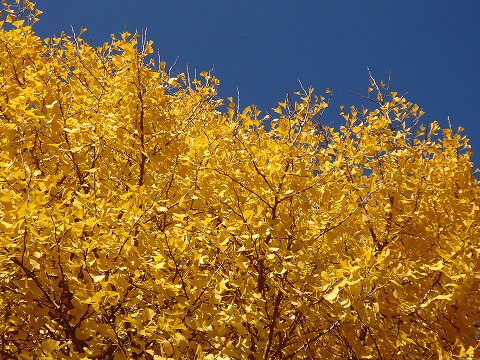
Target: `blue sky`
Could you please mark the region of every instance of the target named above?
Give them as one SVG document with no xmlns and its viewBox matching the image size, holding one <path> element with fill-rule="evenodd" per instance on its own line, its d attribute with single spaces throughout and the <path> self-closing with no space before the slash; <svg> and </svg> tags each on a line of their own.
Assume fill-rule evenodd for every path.
<svg viewBox="0 0 480 360">
<path fill-rule="evenodd" d="M 220 97 L 236 96 L 238 85 L 242 107 L 254 103 L 261 110 L 268 111 L 284 98 L 286 87 L 292 93 L 299 90 L 298 79 L 306 86 L 313 86 L 320 95 L 328 87 L 335 93 L 330 108 L 324 115 L 323 122 L 339 125 L 338 106 L 361 105 L 359 97 L 350 91 L 365 93 L 368 86 L 367 65 L 378 80 L 386 80 L 390 70 L 392 74 L 391 89 L 402 94 L 408 92 L 407 99 L 418 104 L 425 111 L 424 122 L 438 120 L 445 126 L 448 115 L 454 127 L 463 126 L 473 148 L 476 167 L 480 166 L 480 123 L 478 106 L 480 102 L 480 0 L 449 1 L 406 0 L 393 2 L 382 0 L 360 1 L 333 0 L 299 1 L 276 0 L 254 1 L 207 0 L 145 1 L 106 0 L 98 1 L 38 0 L 37 5 L 44 13 L 35 29 L 38 35 L 46 37 L 62 32 L 71 33 L 70 24 L 78 31 L 83 25 L 89 31 L 82 36 L 97 45 L 109 40 L 110 33 L 148 29 L 147 35 L 169 66 L 179 57 L 176 68 L 181 73 L 188 63 L 190 72 L 214 69 L 214 74 L 221 80 Z"/>
</svg>

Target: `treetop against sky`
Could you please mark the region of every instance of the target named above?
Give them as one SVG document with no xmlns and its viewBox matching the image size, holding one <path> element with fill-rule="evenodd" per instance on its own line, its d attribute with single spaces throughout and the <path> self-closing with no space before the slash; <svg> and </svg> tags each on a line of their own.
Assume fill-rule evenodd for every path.
<svg viewBox="0 0 480 360">
<path fill-rule="evenodd" d="M 219 80 L 207 71 L 194 76 L 170 71 L 166 63 L 155 60 L 152 42 L 137 34 L 124 31 L 98 47 L 85 40 L 86 31 L 43 38 L 35 32 L 38 13 L 33 2 L 5 3 L 0 32 L 0 294 L 0 357 L 7 359 L 377 359 L 474 358 L 479 356 L 480 282 L 479 186 L 473 174 L 469 141 L 460 128 L 422 121 L 423 109 L 371 75 L 365 96 L 371 108 L 345 107 L 340 112 L 342 123 L 332 127 L 325 120 L 332 92 L 319 94 L 302 85 L 274 106 L 269 119 L 254 106 L 240 108 L 233 98 L 222 100 L 218 93 Z"/>
<path fill-rule="evenodd" d="M 37 3 L 44 13 L 35 29 L 41 37 L 50 37 L 63 31 L 71 35 L 71 24 L 77 33 L 83 26 L 89 30 L 82 37 L 97 46 L 108 40 L 111 33 L 117 34 L 126 30 L 132 33 L 147 30 L 147 38 L 154 40 L 154 48 L 170 67 L 176 60 L 175 72 L 185 72 L 187 63 L 191 73 L 211 70 L 221 81 L 219 93 L 222 98 L 237 97 L 238 86 L 241 108 L 254 103 L 265 115 L 284 98 L 286 89 L 293 93 L 299 88 L 298 79 L 307 87 L 312 86 L 320 92 L 329 87 L 334 94 L 324 118 L 326 123 L 341 124 L 342 120 L 338 113 L 339 106 L 352 104 L 372 108 L 373 104 L 358 97 L 355 93 L 365 94 L 368 86 L 367 65 L 377 80 L 387 81 L 390 73 L 393 89 L 421 106 L 425 113 L 424 122 L 439 121 L 444 127 L 448 126 L 448 116 L 453 127 L 463 126 L 472 143 L 475 161 L 475 149 L 480 147 L 480 127 L 475 106 L 480 96 L 480 47 L 479 43 L 480 23 L 477 18 L 480 11 L 480 1 L 469 0 L 459 3 L 445 0 L 437 0 L 434 4 L 412 0 L 402 1 L 401 6 L 395 2 L 302 1 L 294 3 L 288 0 L 262 1 L 245 0 L 240 2 L 224 1 L 199 2 L 192 0 L 161 2 L 153 0 L 144 0 L 133 5 L 129 0 L 101 1 L 86 0 L 81 2 L 50 0 Z"/>
</svg>

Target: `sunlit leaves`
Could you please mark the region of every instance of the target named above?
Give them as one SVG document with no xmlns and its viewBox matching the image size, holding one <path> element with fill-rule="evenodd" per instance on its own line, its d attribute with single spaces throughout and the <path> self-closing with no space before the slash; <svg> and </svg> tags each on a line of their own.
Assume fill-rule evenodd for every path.
<svg viewBox="0 0 480 360">
<path fill-rule="evenodd" d="M 341 108 L 344 121 L 338 131 L 325 125 L 322 117 L 329 100 L 303 88 L 291 98 L 289 94 L 274 110 L 276 118 L 262 115 L 253 105 L 240 110 L 231 97 L 225 105 L 216 97 L 218 82 L 208 71 L 193 79 L 187 74 L 168 75 L 165 62 L 150 61 L 152 43 L 126 31 L 96 49 L 81 39 L 84 30 L 40 40 L 19 16 L 18 8 L 6 6 L 10 27 L 0 28 L 0 142 L 0 300 L 2 357 L 24 358 L 102 359 L 106 358 L 185 359 L 270 358 L 421 358 L 477 355 L 479 308 L 478 183 L 472 175 L 468 141 L 458 130 L 440 128 L 440 124 L 418 125 L 422 110 L 394 92 L 381 92 L 374 81 L 368 90 L 377 106 L 373 109 Z M 26 9 L 39 15 L 32 2 L 23 2 Z"/>
</svg>

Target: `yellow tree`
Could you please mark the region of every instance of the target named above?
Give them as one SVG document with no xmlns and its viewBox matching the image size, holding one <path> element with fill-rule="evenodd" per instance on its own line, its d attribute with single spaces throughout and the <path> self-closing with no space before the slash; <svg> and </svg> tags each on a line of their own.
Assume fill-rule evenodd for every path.
<svg viewBox="0 0 480 360">
<path fill-rule="evenodd" d="M 267 124 L 254 106 L 239 111 L 230 99 L 225 112 L 215 90 L 219 82 L 208 72 L 190 82 L 183 73 L 172 78 L 162 62 L 148 61 L 153 44 L 127 32 L 97 48 L 85 43 L 81 34 L 40 39 L 30 27 L 40 12 L 29 0 L 12 4 L 4 3 L 4 20 L 0 26 L 0 317 L 0 357 L 7 359 L 328 359 L 472 358 L 479 355 L 478 323 L 480 319 L 479 218 L 478 184 L 472 173 L 468 141 L 459 130 L 443 129 L 435 122 L 426 127 L 419 124 L 420 108 L 370 78 L 373 109 L 342 111 L 346 123 L 337 130 L 322 124 L 321 117 L 329 102 L 303 88 L 295 102 L 289 96 L 274 110 L 278 117 Z"/>
</svg>

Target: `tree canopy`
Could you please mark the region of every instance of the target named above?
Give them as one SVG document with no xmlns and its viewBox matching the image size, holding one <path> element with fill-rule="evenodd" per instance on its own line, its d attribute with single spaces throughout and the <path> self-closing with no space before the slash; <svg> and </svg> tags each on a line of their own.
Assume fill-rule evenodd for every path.
<svg viewBox="0 0 480 360">
<path fill-rule="evenodd" d="M 273 120 L 252 106 L 240 110 L 230 98 L 224 101 L 216 94 L 219 81 L 208 71 L 196 78 L 168 71 L 164 62 L 154 60 L 152 43 L 140 36 L 126 32 L 97 48 L 83 40 L 81 33 L 41 39 L 31 27 L 41 12 L 28 0 L 4 5 L 0 36 L 0 357 L 7 359 L 333 359 L 472 358 L 479 355 L 480 300 L 479 187 L 473 174 L 467 137 L 451 127 L 442 130 L 437 122 L 421 125 L 422 110 L 372 77 L 366 98 L 371 108 L 341 110 L 344 124 L 337 129 L 323 122 L 330 95 L 318 96 L 306 88 L 278 103 Z"/>
</svg>

